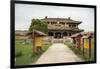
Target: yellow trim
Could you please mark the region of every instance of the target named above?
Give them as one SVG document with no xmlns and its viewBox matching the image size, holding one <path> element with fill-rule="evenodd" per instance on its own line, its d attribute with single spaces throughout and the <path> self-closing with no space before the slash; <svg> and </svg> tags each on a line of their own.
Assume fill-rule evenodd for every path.
<svg viewBox="0 0 100 69">
<path fill-rule="evenodd" d="M 84 39 L 84 48 L 89 48 L 89 40 L 88 39 Z"/>
<path fill-rule="evenodd" d="M 37 47 L 41 47 L 42 45 L 42 37 L 35 37 L 35 46 Z"/>
</svg>

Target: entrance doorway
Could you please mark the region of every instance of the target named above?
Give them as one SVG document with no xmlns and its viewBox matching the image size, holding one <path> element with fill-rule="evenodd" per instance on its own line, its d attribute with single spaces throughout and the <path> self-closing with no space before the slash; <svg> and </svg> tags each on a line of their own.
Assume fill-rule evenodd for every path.
<svg viewBox="0 0 100 69">
<path fill-rule="evenodd" d="M 60 32 L 56 32 L 55 34 L 55 38 L 59 38 L 57 39 L 61 38 L 61 33 Z"/>
<path fill-rule="evenodd" d="M 53 32 L 49 32 L 48 34 L 49 36 L 53 36 Z"/>
</svg>

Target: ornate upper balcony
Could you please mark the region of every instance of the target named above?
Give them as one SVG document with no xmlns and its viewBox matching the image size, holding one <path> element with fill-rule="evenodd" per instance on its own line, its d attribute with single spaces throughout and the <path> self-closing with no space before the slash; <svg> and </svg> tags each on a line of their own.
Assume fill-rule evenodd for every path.
<svg viewBox="0 0 100 69">
<path fill-rule="evenodd" d="M 52 29 L 57 30 L 68 30 L 77 29 L 78 30 L 80 28 L 76 27 L 71 27 L 58 25 L 48 25 L 48 29 L 50 30 L 50 29 L 54 30 Z"/>
</svg>

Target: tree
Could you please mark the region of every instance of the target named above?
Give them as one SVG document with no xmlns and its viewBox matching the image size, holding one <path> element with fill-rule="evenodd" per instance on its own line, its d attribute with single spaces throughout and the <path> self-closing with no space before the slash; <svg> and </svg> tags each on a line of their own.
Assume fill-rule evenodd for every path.
<svg viewBox="0 0 100 69">
<path fill-rule="evenodd" d="M 47 22 L 43 20 L 36 19 L 32 19 L 32 20 L 31 24 L 29 28 L 29 32 L 32 32 L 34 28 L 34 30 L 37 30 L 47 34 L 48 31 L 47 26 Z"/>
</svg>

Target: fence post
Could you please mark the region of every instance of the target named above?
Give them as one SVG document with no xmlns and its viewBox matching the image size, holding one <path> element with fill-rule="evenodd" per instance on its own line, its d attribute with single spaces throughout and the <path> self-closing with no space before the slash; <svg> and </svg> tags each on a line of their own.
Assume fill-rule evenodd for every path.
<svg viewBox="0 0 100 69">
<path fill-rule="evenodd" d="M 83 43 L 82 42 L 83 49 L 83 57 L 84 55 L 84 38 L 82 39 Z"/>
<path fill-rule="evenodd" d="M 32 35 L 32 39 L 33 49 L 33 53 L 36 52 L 35 41 L 35 34 L 33 30 Z"/>
<path fill-rule="evenodd" d="M 89 58 L 91 58 L 91 42 L 92 34 L 90 34 L 89 39 Z"/>
</svg>

